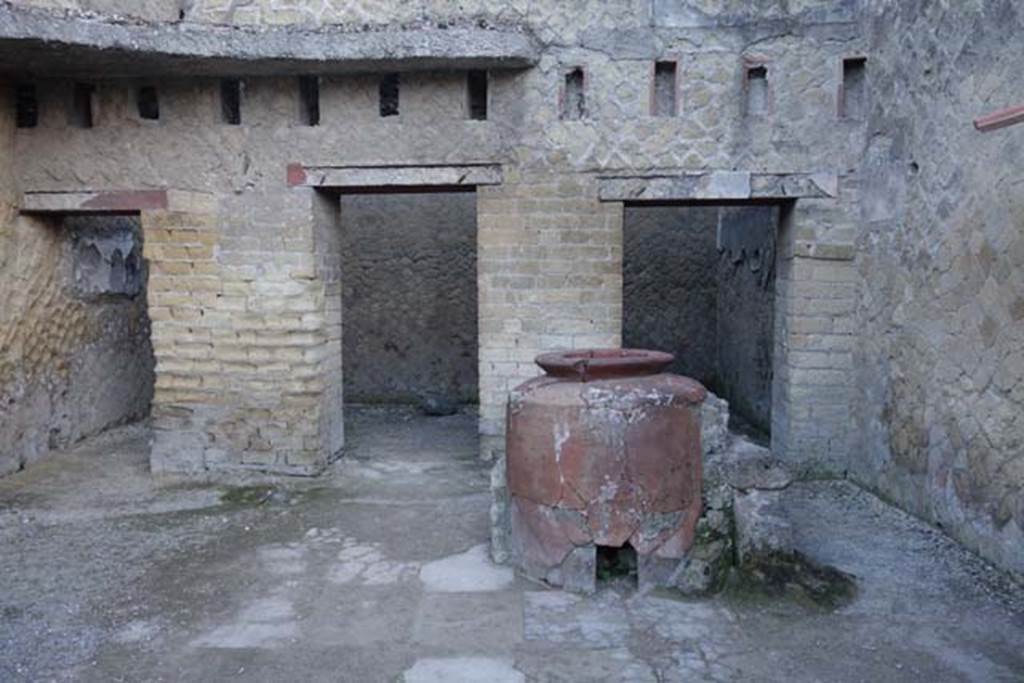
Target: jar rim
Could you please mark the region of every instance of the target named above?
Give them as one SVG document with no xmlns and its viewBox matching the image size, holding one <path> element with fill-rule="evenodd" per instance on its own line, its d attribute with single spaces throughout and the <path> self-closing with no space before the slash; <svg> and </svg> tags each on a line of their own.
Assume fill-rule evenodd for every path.
<svg viewBox="0 0 1024 683">
<path fill-rule="evenodd" d="M 663 372 L 674 360 L 674 354 L 654 350 L 626 348 L 587 348 L 545 353 L 536 357 L 535 361 L 549 376 L 586 382 L 590 380 L 651 375 Z"/>
</svg>

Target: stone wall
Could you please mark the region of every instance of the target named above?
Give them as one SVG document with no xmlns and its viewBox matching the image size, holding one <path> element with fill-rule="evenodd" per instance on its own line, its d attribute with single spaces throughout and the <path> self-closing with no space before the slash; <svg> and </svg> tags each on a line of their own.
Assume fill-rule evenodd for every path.
<svg viewBox="0 0 1024 683">
<path fill-rule="evenodd" d="M 135 108 L 137 82 L 97 80 L 93 129 L 68 126 L 67 81 L 39 81 L 40 127 L 13 133 L 7 116 L 0 125 L 0 163 L 17 159 L 14 178 L 0 177 L 0 275 L 13 293 L 3 312 L 4 349 L 25 349 L 28 336 L 38 338 L 29 367 L 48 367 L 64 338 L 77 339 L 76 304 L 63 304 L 50 280 L 61 251 L 52 233 L 34 219 L 12 219 L 13 188 L 42 190 L 183 189 L 175 208 L 142 217 L 158 289 L 149 292 L 158 367 L 156 460 L 199 453 L 178 469 L 243 466 L 294 472 L 316 472 L 341 447 L 341 232 L 324 193 L 285 185 L 287 165 L 499 164 L 505 181 L 478 192 L 479 397 L 484 456 L 500 455 L 507 390 L 536 373 L 534 354 L 557 347 L 618 345 L 622 329 L 623 206 L 598 197 L 600 176 L 683 175 L 716 171 L 824 173 L 836 181 L 824 194 L 782 206 L 775 261 L 772 450 L 803 473 L 851 476 L 934 522 L 1004 566 L 1023 567 L 1022 376 L 1020 126 L 984 136 L 970 129 L 970 118 L 1013 102 L 1013 85 L 1024 64 L 1011 46 L 1021 30 L 1022 14 L 1011 0 L 961 4 L 854 0 L 749 3 L 738 0 L 406 1 L 193 0 L 182 4 L 112 0 L 30 0 L 35 5 L 162 19 L 170 12 L 192 23 L 328 26 L 347 31 L 467 25 L 504 27 L 536 37 L 541 53 L 535 68 L 491 71 L 488 121 L 469 120 L 463 72 L 452 69 L 402 74 L 400 116 L 379 117 L 375 76 L 333 73 L 321 85 L 321 125 L 302 125 L 296 78 L 250 78 L 243 85 L 241 126 L 221 123 L 216 79 L 160 77 L 161 120 L 141 120 Z M 677 116 L 652 116 L 653 63 L 677 61 Z M 841 107 L 843 59 L 867 57 L 868 104 Z M 583 71 L 578 117 L 565 115 L 566 74 Z"/>
<path fill-rule="evenodd" d="M 344 333 L 345 401 L 361 403 L 417 403 L 429 395 L 440 395 L 458 404 L 477 402 L 477 352 L 476 198 L 473 193 L 342 195 L 341 203 Z"/>
<path fill-rule="evenodd" d="M 1024 31 L 1024 10 L 1013 0 L 995 0 L 982 3 L 876 3 L 870 28 L 873 44 L 867 67 L 871 94 L 870 131 L 862 174 L 863 232 L 859 240 L 858 270 L 865 283 L 859 309 L 860 343 L 857 366 L 860 445 L 851 476 L 912 512 L 930 520 L 998 564 L 1024 574 L 1024 212 L 1023 126 L 982 134 L 973 130 L 971 119 L 1021 100 L 1017 80 L 1024 69 L 1024 53 L 1011 47 Z"/>
<path fill-rule="evenodd" d="M 5 259 L 0 265 L 0 288 L 5 294 L 0 343 L 0 474 L 12 472 L 34 461 L 51 449 L 60 448 L 116 424 L 148 416 L 154 379 L 141 238 L 137 219 L 37 219 L 9 217 L 3 238 Z"/>
<path fill-rule="evenodd" d="M 798 19 L 812 22 L 843 21 L 854 17 L 858 3 L 854 1 L 804 0 L 797 5 L 770 0 L 752 3 L 739 0 L 699 0 L 684 2 L 672 0 L 622 0 L 615 2 L 604 0 L 570 0 L 566 2 L 532 2 L 510 3 L 505 0 L 471 0 L 454 4 L 445 0 L 368 0 L 340 3 L 323 0 L 256 0 L 244 3 L 231 0 L 192 0 L 187 11 L 190 19 L 219 23 L 250 24 L 311 24 L 334 23 L 373 26 L 431 21 L 450 22 L 462 19 L 513 22 L 533 21 L 549 36 L 554 33 L 584 32 L 593 26 L 628 25 L 638 19 L 656 21 L 661 25 L 690 28 Z M 83 4 L 89 0 L 75 0 Z"/>
<path fill-rule="evenodd" d="M 184 17 L 189 7 L 194 4 L 194 0 L 18 0 L 18 4 L 36 7 L 42 9 L 68 11 L 86 14 L 146 21 L 176 21 Z"/>
<path fill-rule="evenodd" d="M 40 126 L 16 133 L 19 183 L 36 191 L 170 188 L 209 195 L 210 208 L 173 210 L 151 217 L 167 252 L 164 303 L 155 301 L 159 420 L 156 457 L 200 453 L 181 470 L 239 466 L 295 472 L 317 471 L 337 450 L 341 371 L 330 351 L 341 330 L 339 299 L 333 297 L 345 277 L 328 269 L 335 234 L 322 224 L 317 190 L 287 186 L 288 167 L 489 164 L 500 166 L 504 182 L 478 191 L 479 394 L 485 458 L 501 450 L 507 390 L 538 372 L 532 357 L 553 347 L 618 345 L 622 327 L 622 203 L 600 200 L 598 189 L 601 175 L 689 174 L 720 170 L 817 173 L 830 177 L 820 198 L 798 204 L 781 258 L 775 364 L 785 372 L 774 401 L 772 437 L 787 458 L 835 474 L 846 467 L 849 358 L 803 346 L 797 329 L 839 311 L 829 259 L 850 258 L 853 233 L 846 175 L 856 164 L 851 142 L 863 124 L 835 119 L 841 57 L 863 51 L 860 29 L 848 3 L 805 2 L 792 12 L 775 3 L 751 10 L 740 3 L 687 3 L 689 10 L 644 0 L 510 3 L 486 1 L 456 4 L 427 2 L 322 3 L 266 1 L 248 3 L 194 2 L 187 20 L 246 23 L 340 24 L 337 29 L 371 33 L 385 24 L 412 31 L 427 24 L 505 25 L 536 37 L 542 53 L 535 67 L 490 71 L 488 120 L 469 120 L 463 65 L 451 66 L 440 57 L 435 71 L 401 73 L 400 116 L 379 116 L 376 76 L 334 72 L 321 81 L 320 126 L 301 121 L 297 77 L 254 77 L 243 80 L 240 126 L 222 122 L 216 78 L 160 77 L 160 121 L 143 120 L 136 111 L 136 90 L 146 79 L 106 81 L 97 72 L 93 128 L 68 126 L 67 81 L 39 81 Z M 651 107 L 653 63 L 668 59 L 678 61 L 679 99 L 675 116 L 654 116 Z M 569 120 L 563 111 L 566 74 L 583 70 L 584 118 Z M 753 113 L 746 104 L 749 63 L 767 68 L 766 107 Z"/>
<path fill-rule="evenodd" d="M 554 349 L 617 346 L 621 344 L 622 290 L 622 206 L 599 201 L 594 179 L 575 174 L 520 174 L 513 170 L 501 186 L 481 188 L 478 194 L 480 381 L 480 425 L 484 458 L 491 458 L 504 450 L 505 413 L 509 390 L 540 373 L 533 360 L 540 352 Z"/>
</svg>

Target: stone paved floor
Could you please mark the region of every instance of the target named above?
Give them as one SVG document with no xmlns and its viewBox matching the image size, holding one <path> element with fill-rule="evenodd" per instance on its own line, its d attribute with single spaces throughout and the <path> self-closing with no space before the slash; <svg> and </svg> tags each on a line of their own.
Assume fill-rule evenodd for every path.
<svg viewBox="0 0 1024 683">
<path fill-rule="evenodd" d="M 350 452 L 326 477 L 267 488 L 155 483 L 146 472 L 146 428 L 136 425 L 108 432 L 0 483 L 0 680 L 491 681 L 1024 681 L 1024 612 L 1014 588 L 946 538 L 844 483 L 805 484 L 793 489 L 789 504 L 798 517 L 802 550 L 860 576 L 860 598 L 838 612 L 826 613 L 793 602 L 732 591 L 713 600 L 683 601 L 661 593 L 639 597 L 617 584 L 587 599 L 529 584 L 487 561 L 487 468 L 477 462 L 473 417 L 427 418 L 392 412 L 368 412 L 350 420 Z"/>
</svg>

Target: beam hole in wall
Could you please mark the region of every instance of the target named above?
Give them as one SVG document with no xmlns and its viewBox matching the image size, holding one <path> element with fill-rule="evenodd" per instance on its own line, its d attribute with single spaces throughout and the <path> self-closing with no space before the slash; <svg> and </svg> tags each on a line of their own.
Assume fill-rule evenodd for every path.
<svg viewBox="0 0 1024 683">
<path fill-rule="evenodd" d="M 343 393 L 346 404 L 405 405 L 419 408 L 430 414 L 444 414 L 478 403 L 477 238 L 475 192 L 402 192 L 388 193 L 341 194 L 340 205 L 342 294 L 342 317 Z"/>
<path fill-rule="evenodd" d="M 23 83 L 15 85 L 15 115 L 17 128 L 35 128 L 38 124 L 38 119 L 39 111 L 37 90 L 35 84 Z"/>
<path fill-rule="evenodd" d="M 780 210 L 775 206 L 653 205 L 627 205 L 624 215 L 623 242 L 623 346 L 663 350 L 676 355 L 671 371 L 695 378 L 713 392 L 729 402 L 732 427 L 766 443 L 771 426 L 775 303 L 775 254 Z"/>
<path fill-rule="evenodd" d="M 585 88 L 585 76 L 582 67 L 575 67 L 565 74 L 562 103 L 561 118 L 567 120 L 579 120 L 585 118 L 587 114 Z"/>
<path fill-rule="evenodd" d="M 383 117 L 399 116 L 400 80 L 400 76 L 396 73 L 390 73 L 381 77 L 379 84 L 379 115 Z"/>
<path fill-rule="evenodd" d="M 488 72 L 484 70 L 470 70 L 467 74 L 467 94 L 469 118 L 472 120 L 486 120 L 488 116 Z"/>
<path fill-rule="evenodd" d="M 672 117 L 676 115 L 677 109 L 677 67 L 675 61 L 661 61 L 655 63 L 654 74 L 653 105 L 653 115 L 660 117 Z"/>
<path fill-rule="evenodd" d="M 746 96 L 745 111 L 747 115 L 758 115 L 767 113 L 769 100 L 768 67 L 763 64 L 756 64 L 747 67 L 745 75 L 745 92 Z"/>
<path fill-rule="evenodd" d="M 95 86 L 90 83 L 74 83 L 72 88 L 71 105 L 69 115 L 69 122 L 73 127 L 86 129 L 93 127 L 94 119 L 94 102 Z"/>
<path fill-rule="evenodd" d="M 863 119 L 866 113 L 866 58 L 862 57 L 843 58 L 842 67 L 842 81 L 840 95 L 839 115 L 843 118 L 854 119 Z"/>
<path fill-rule="evenodd" d="M 318 126 L 320 122 L 320 78 L 316 76 L 301 76 L 298 80 L 300 124 L 307 126 Z"/>
<path fill-rule="evenodd" d="M 241 105 L 243 85 L 241 79 L 231 78 L 226 78 L 220 80 L 220 110 L 221 122 L 228 125 L 240 125 L 242 121 L 241 109 Z"/>
<path fill-rule="evenodd" d="M 139 117 L 145 120 L 159 120 L 160 116 L 159 103 L 159 98 L 157 88 L 153 86 L 143 86 L 138 89 L 137 96 L 137 106 Z"/>
</svg>

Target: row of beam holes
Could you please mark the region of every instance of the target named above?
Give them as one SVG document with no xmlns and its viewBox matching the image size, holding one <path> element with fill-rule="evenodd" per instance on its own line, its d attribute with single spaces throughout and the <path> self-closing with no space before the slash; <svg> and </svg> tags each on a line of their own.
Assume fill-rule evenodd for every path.
<svg viewBox="0 0 1024 683">
<path fill-rule="evenodd" d="M 220 121 L 228 125 L 241 125 L 244 82 L 236 78 L 226 78 L 219 81 Z M 316 76 L 301 76 L 298 80 L 299 118 L 301 124 L 309 126 L 320 125 L 320 78 Z M 95 86 L 87 83 L 75 83 L 73 89 L 69 117 L 70 125 L 80 128 L 93 128 L 93 118 Z M 488 75 L 486 71 L 469 71 L 467 75 L 467 108 L 471 120 L 486 120 L 488 113 Z M 18 128 L 33 128 L 38 125 L 39 115 L 38 95 L 34 84 L 18 84 L 15 88 L 15 102 L 16 124 Z M 379 84 L 379 115 L 384 118 L 399 115 L 400 77 L 396 72 L 381 77 Z M 145 120 L 160 120 L 159 96 L 156 87 L 143 85 L 136 92 L 138 116 Z"/>
<path fill-rule="evenodd" d="M 68 115 L 69 125 L 80 128 L 92 128 L 94 124 L 93 113 L 93 103 L 95 88 L 92 84 L 76 83 L 72 89 L 72 98 Z M 36 86 L 32 84 L 18 84 L 15 88 L 15 109 L 16 127 L 21 128 L 34 128 L 38 125 L 39 109 Z M 137 107 L 140 118 L 148 120 L 158 120 L 160 115 L 157 88 L 145 85 L 137 90 Z"/>
<path fill-rule="evenodd" d="M 838 114 L 841 118 L 860 119 L 866 114 L 866 57 L 843 58 L 842 65 L 842 77 L 838 105 Z M 677 66 L 675 61 L 663 61 L 654 64 L 651 110 L 655 117 L 675 117 L 678 109 Z M 747 116 L 767 114 L 770 108 L 768 81 L 769 74 L 767 64 L 748 64 L 745 73 L 744 91 L 745 95 L 744 112 Z M 574 67 L 565 74 L 561 102 L 561 118 L 565 120 L 578 120 L 587 118 L 588 113 L 586 100 L 585 75 L 582 67 Z"/>
<path fill-rule="evenodd" d="M 862 57 L 844 59 L 838 111 L 839 117 L 857 119 L 865 116 L 866 82 L 866 59 Z M 658 117 L 674 117 L 677 112 L 677 69 L 675 61 L 655 62 L 651 112 Z M 747 116 L 766 114 L 769 109 L 768 67 L 762 63 L 747 66 L 745 77 L 745 112 Z M 580 67 L 575 67 L 566 73 L 561 108 L 561 119 L 578 120 L 588 118 L 584 70 Z M 320 78 L 315 76 L 303 76 L 298 79 L 299 117 L 302 125 L 315 126 L 320 125 Z M 469 71 L 467 75 L 467 109 L 471 120 L 486 120 L 488 103 L 488 76 L 486 71 Z M 221 121 L 228 125 L 241 125 L 241 108 L 244 83 L 239 79 L 227 78 L 220 81 Z M 15 91 L 16 125 L 20 128 L 34 128 L 38 123 L 39 110 L 36 89 L 33 84 L 18 84 Z M 75 83 L 69 120 L 74 127 L 89 128 L 93 127 L 93 102 L 95 88 L 92 84 Z M 379 82 L 379 114 L 382 118 L 399 115 L 400 106 L 400 76 L 396 72 L 383 75 Z M 158 92 L 154 86 L 144 86 L 137 90 L 137 105 L 139 117 L 145 120 L 158 120 L 160 116 Z"/>
</svg>

